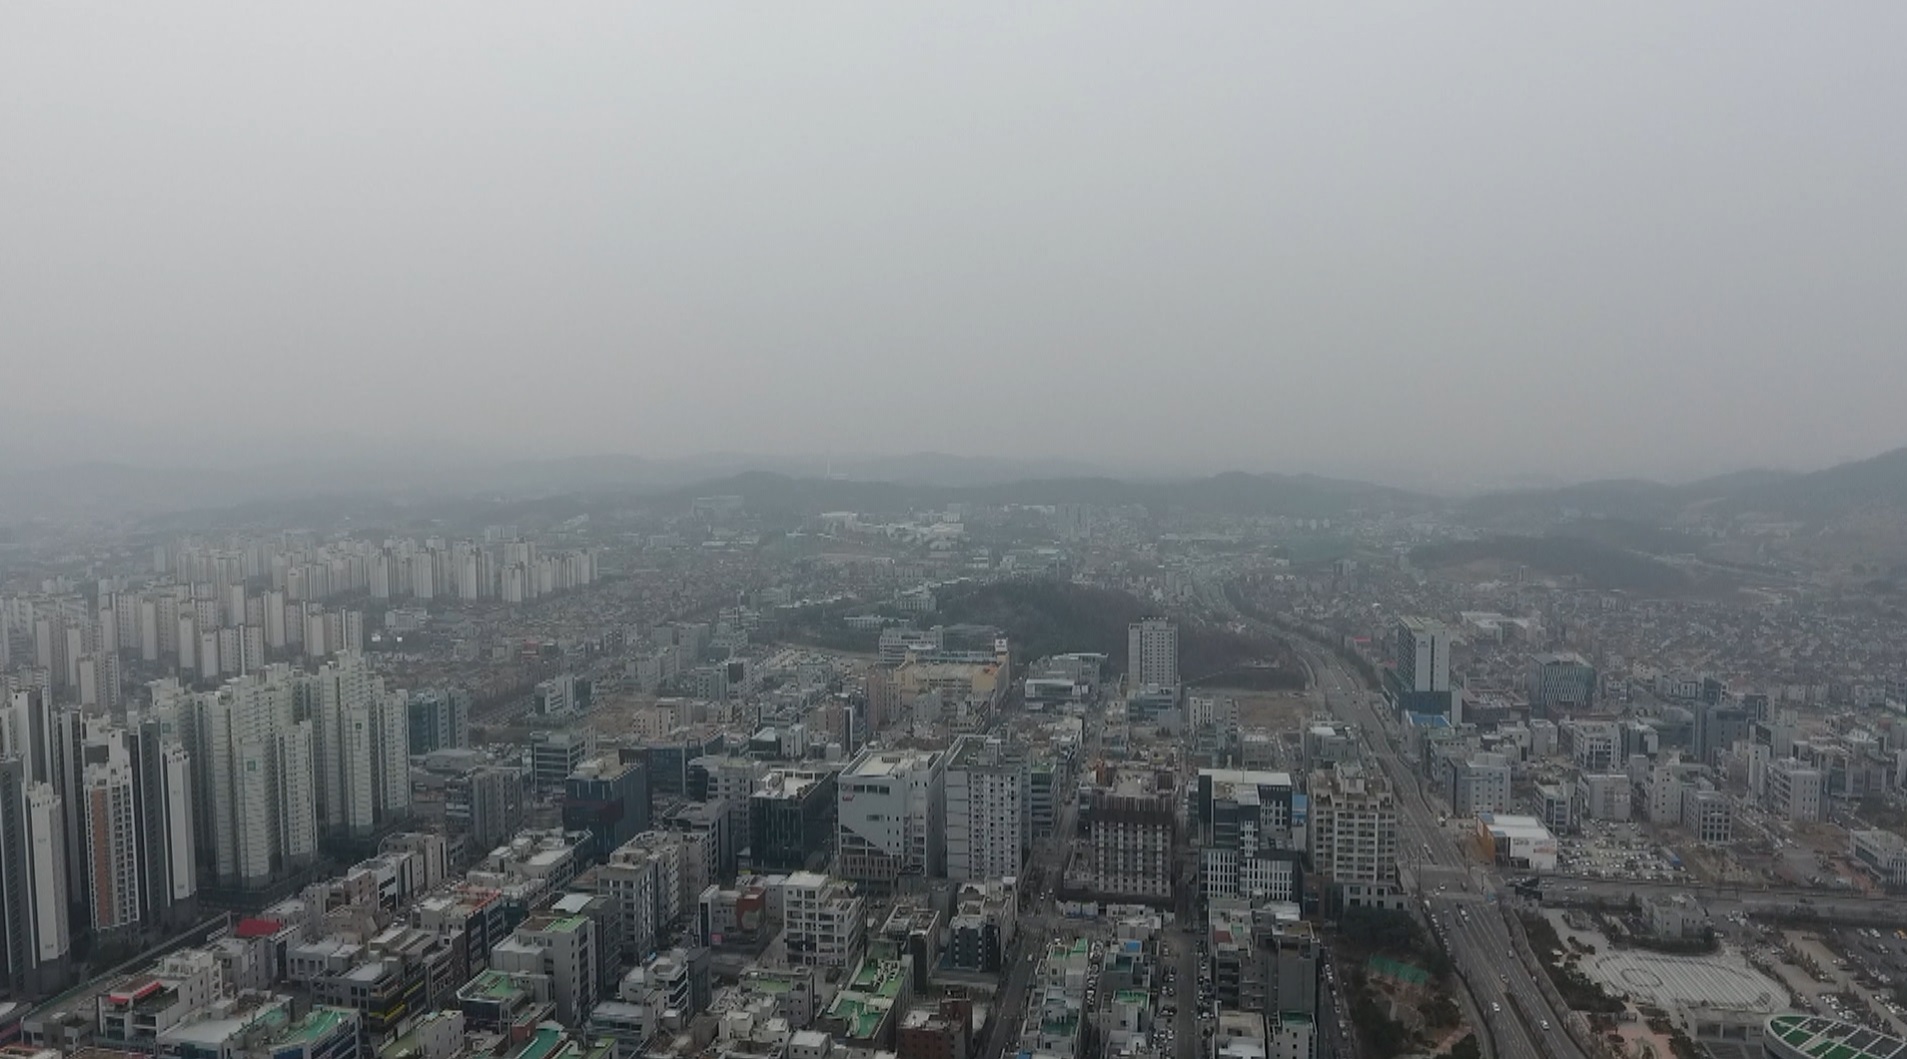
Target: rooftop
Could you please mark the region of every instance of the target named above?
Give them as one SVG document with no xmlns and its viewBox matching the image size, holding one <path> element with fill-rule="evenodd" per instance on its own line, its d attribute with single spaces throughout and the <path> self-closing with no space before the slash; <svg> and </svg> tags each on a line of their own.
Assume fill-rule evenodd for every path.
<svg viewBox="0 0 1907 1059">
<path fill-rule="evenodd" d="M 1766 1024 L 1766 1037 L 1779 1041 L 1795 1054 L 1820 1059 L 1897 1059 L 1907 1053 L 1907 1041 L 1849 1022 L 1827 1018 L 1796 1014 L 1784 1014 L 1771 1017 Z"/>
</svg>

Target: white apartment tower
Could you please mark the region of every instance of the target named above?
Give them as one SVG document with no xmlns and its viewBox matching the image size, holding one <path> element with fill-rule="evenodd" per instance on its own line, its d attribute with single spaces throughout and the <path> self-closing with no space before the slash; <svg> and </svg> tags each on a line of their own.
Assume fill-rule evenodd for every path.
<svg viewBox="0 0 1907 1059">
<path fill-rule="evenodd" d="M 1391 786 L 1381 775 L 1365 772 L 1360 766 L 1342 763 L 1332 769 L 1313 773 L 1310 782 L 1310 849 L 1314 872 L 1337 891 L 1338 898 L 1345 906 L 1387 901 L 1392 895 L 1398 867 L 1397 805 Z"/>
<path fill-rule="evenodd" d="M 1022 875 L 1026 777 L 1024 763 L 1005 761 L 1005 747 L 1000 740 L 974 735 L 962 736 L 950 751 L 944 782 L 945 800 L 946 876 L 955 881 L 986 881 Z"/>
<path fill-rule="evenodd" d="M 226 885 L 263 886 L 277 873 L 310 860 L 317 850 L 317 810 L 312 723 L 295 720 L 299 680 L 286 666 L 273 666 L 260 673 L 230 681 L 217 692 L 195 697 L 193 764 L 198 805 L 196 828 L 219 880 Z"/>
<path fill-rule="evenodd" d="M 314 677 L 316 692 L 313 708 L 316 725 L 317 784 L 323 809 L 318 818 L 326 829 L 366 834 L 409 813 L 409 738 L 407 698 L 402 692 L 386 691 L 380 678 L 373 676 L 361 655 L 346 654 L 325 664 Z"/>
<path fill-rule="evenodd" d="M 1154 617 L 1129 625 L 1128 646 L 1128 664 L 1129 686 L 1135 688 L 1143 686 L 1177 686 L 1179 682 L 1179 638 L 1176 624 L 1166 619 Z"/>
</svg>

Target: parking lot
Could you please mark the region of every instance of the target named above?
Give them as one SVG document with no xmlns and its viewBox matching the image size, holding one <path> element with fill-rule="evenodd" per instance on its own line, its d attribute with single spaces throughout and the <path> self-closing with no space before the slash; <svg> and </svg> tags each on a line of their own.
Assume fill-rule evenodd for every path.
<svg viewBox="0 0 1907 1059">
<path fill-rule="evenodd" d="M 1630 822 L 1585 821 L 1581 834 L 1560 838 L 1557 871 L 1562 874 L 1608 879 L 1661 882 L 1672 882 L 1688 879 L 1686 867 L 1674 852 L 1652 839 L 1641 824 Z"/>
</svg>

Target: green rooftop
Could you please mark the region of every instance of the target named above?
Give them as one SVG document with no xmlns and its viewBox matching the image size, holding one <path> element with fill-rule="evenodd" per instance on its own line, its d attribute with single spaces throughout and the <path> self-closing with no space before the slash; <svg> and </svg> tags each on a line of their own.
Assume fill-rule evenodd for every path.
<svg viewBox="0 0 1907 1059">
<path fill-rule="evenodd" d="M 1769 1041 L 1769 1055 L 1787 1059 L 1900 1059 L 1907 1056 L 1907 1041 L 1857 1024 L 1836 1019 L 1800 1014 L 1784 1014 L 1771 1017 L 1767 1022 L 1765 1039 Z"/>
<path fill-rule="evenodd" d="M 545 1024 L 539 1026 L 529 1044 L 517 1055 L 515 1059 L 547 1059 L 559 1046 L 564 1041 L 565 1033 L 560 1027 Z"/>
<path fill-rule="evenodd" d="M 503 1001 L 522 994 L 523 990 L 513 976 L 506 972 L 492 969 L 485 971 L 463 991 L 463 995 L 481 999 Z"/>
<path fill-rule="evenodd" d="M 302 1020 L 287 1027 L 282 1042 L 305 1044 L 333 1033 L 343 1020 L 345 1013 L 331 1008 L 318 1007 L 312 1009 Z"/>
<path fill-rule="evenodd" d="M 1140 990 L 1127 989 L 1118 991 L 1113 998 L 1119 1003 L 1144 1006 L 1150 998 L 1149 994 Z"/>
</svg>

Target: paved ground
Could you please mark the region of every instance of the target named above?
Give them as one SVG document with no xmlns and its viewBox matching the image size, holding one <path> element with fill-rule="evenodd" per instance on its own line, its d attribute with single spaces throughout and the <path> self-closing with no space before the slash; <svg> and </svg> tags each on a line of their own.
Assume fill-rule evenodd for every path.
<svg viewBox="0 0 1907 1059">
<path fill-rule="evenodd" d="M 1773 1013 L 1787 1008 L 1787 994 L 1781 985 L 1745 964 L 1738 955 L 1724 954 L 1712 956 L 1676 956 L 1637 950 L 1605 950 L 1580 959 L 1583 971 L 1614 989 L 1671 1010 L 1687 1007 L 1700 1007 Z"/>
</svg>

